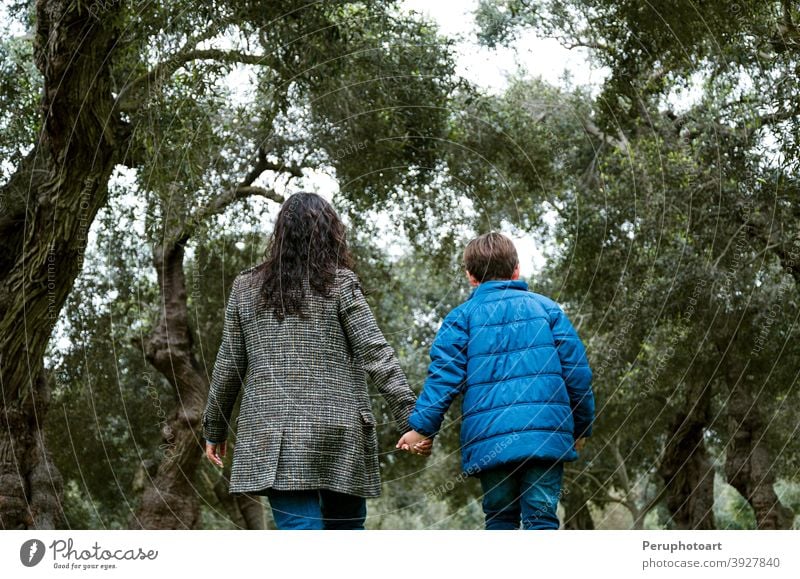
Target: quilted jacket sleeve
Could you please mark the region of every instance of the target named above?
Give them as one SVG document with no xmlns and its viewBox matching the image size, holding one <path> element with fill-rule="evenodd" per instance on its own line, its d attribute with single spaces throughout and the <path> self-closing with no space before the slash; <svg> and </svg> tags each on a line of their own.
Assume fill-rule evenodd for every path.
<svg viewBox="0 0 800 579">
<path fill-rule="evenodd" d="M 589 366 L 584 346 L 575 329 L 564 312 L 556 303 L 552 302 L 548 310 L 550 315 L 551 327 L 562 369 L 563 376 L 570 400 L 574 422 L 574 439 L 591 436 L 595 408 L 594 398 L 592 388 L 592 372 Z"/>
<path fill-rule="evenodd" d="M 446 316 L 435 338 L 430 351 L 431 362 L 428 369 L 428 375 L 414 411 L 409 420 L 410 426 L 418 432 L 427 436 L 432 436 L 438 433 L 445 414 L 457 394 L 463 389 L 467 373 L 467 355 L 468 333 L 462 312 L 457 308 Z"/>
<path fill-rule="evenodd" d="M 247 358 L 243 335 L 238 312 L 239 276 L 233 282 L 226 308 L 222 342 L 218 352 L 213 371 L 208 399 L 203 415 L 203 434 L 206 441 L 223 442 L 227 437 L 228 426 L 234 405 L 243 382 L 247 368 Z"/>
<path fill-rule="evenodd" d="M 364 296 L 361 286 L 355 273 L 347 270 L 342 273 L 339 302 L 339 315 L 344 332 L 355 357 L 372 380 L 381 394 L 386 399 L 399 430 L 404 433 L 409 430 L 407 419 L 414 405 L 416 397 L 408 384 L 407 379 L 392 348 L 385 339 Z"/>
</svg>

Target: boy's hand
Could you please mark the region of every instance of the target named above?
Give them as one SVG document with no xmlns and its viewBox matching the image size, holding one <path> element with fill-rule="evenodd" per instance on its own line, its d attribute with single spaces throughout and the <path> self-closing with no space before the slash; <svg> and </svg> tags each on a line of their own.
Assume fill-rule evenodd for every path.
<svg viewBox="0 0 800 579">
<path fill-rule="evenodd" d="M 400 439 L 396 445 L 396 448 L 406 451 L 425 456 L 431 455 L 433 440 L 413 430 L 404 434 Z"/>
<path fill-rule="evenodd" d="M 581 452 L 583 450 L 586 443 L 587 438 L 583 437 L 576 440 L 575 441 L 574 447 L 577 452 Z"/>
</svg>

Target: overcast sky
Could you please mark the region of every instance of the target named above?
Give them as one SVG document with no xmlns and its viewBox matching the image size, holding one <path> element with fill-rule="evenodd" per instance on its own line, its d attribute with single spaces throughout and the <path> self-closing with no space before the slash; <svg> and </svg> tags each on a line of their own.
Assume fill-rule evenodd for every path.
<svg viewBox="0 0 800 579">
<path fill-rule="evenodd" d="M 489 49 L 478 46 L 473 14 L 478 4 L 478 0 L 405 0 L 404 5 L 410 10 L 417 11 L 435 21 L 443 34 L 459 40 L 457 55 L 460 74 L 474 83 L 494 93 L 500 93 L 506 85 L 506 77 L 521 68 L 554 84 L 558 84 L 565 70 L 569 72 L 575 85 L 595 84 L 602 80 L 605 71 L 589 67 L 586 50 L 579 48 L 569 50 L 560 45 L 556 40 L 538 37 L 533 31 L 522 31 L 513 47 Z"/>
</svg>

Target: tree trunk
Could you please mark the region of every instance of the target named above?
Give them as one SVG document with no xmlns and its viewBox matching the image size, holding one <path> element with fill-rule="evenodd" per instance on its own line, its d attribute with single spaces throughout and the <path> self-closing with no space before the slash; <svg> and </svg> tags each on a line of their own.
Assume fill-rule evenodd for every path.
<svg viewBox="0 0 800 579">
<path fill-rule="evenodd" d="M 154 250 L 154 259 L 162 300 L 162 307 L 159 322 L 145 345 L 145 354 L 149 362 L 168 380 L 175 390 L 176 406 L 169 421 L 162 427 L 162 440 L 165 453 L 155 476 L 146 483 L 139 507 L 132 521 L 132 527 L 151 529 L 197 528 L 199 520 L 199 498 L 195 482 L 197 470 L 204 453 L 201 419 L 209 389 L 209 384 L 194 355 L 187 300 L 185 273 L 183 265 L 185 237 L 167 242 Z M 264 528 L 264 511 L 262 503 L 247 496 L 232 497 L 240 517 L 239 521 L 247 528 Z"/>
<path fill-rule="evenodd" d="M 244 523 L 243 528 L 255 530 L 261 530 L 266 529 L 266 521 L 264 504 L 259 496 L 244 494 L 235 496 L 236 504 L 243 517 Z"/>
<path fill-rule="evenodd" d="M 727 407 L 729 426 L 729 441 L 726 451 L 726 460 L 725 469 L 728 482 L 752 505 L 758 529 L 789 529 L 793 526 L 794 515 L 793 511 L 781 503 L 774 490 L 775 478 L 773 468 L 774 462 L 764 440 L 764 423 L 758 399 L 751 394 L 744 383 L 746 379 L 742 377 L 732 391 Z"/>
<path fill-rule="evenodd" d="M 152 366 L 165 376 L 175 390 L 176 406 L 161 431 L 164 454 L 155 476 L 147 482 L 138 508 L 131 522 L 131 528 L 160 529 L 196 528 L 199 520 L 199 504 L 194 479 L 203 451 L 200 429 L 202 413 L 208 390 L 208 384 L 193 355 L 189 323 L 183 259 L 184 255 L 183 240 L 154 248 L 153 254 L 162 300 L 159 321 L 145 345 L 145 355 Z"/>
<path fill-rule="evenodd" d="M 59 313 L 81 269 L 89 229 L 98 211 L 106 202 L 108 180 L 114 166 L 121 126 L 112 116 L 113 101 L 109 69 L 111 50 L 117 34 L 110 22 L 118 21 L 119 4 L 113 4 L 98 18 L 69 0 L 38 0 L 34 58 L 44 80 L 42 103 L 43 125 L 38 143 L 0 192 L 6 212 L 0 216 L 0 383 L 3 399 L 0 417 L 0 527 L 5 529 L 52 528 L 62 525 L 61 478 L 51 461 L 43 435 L 49 392 L 43 362 L 46 346 Z"/>
<path fill-rule="evenodd" d="M 675 415 L 668 431 L 669 438 L 659 468 L 659 473 L 664 481 L 665 486 L 664 493 L 671 516 L 673 529 L 714 529 L 714 469 L 705 446 L 704 433 L 707 426 L 710 407 L 710 388 L 705 388 L 703 383 L 694 388 L 688 388 L 684 408 Z"/>
</svg>

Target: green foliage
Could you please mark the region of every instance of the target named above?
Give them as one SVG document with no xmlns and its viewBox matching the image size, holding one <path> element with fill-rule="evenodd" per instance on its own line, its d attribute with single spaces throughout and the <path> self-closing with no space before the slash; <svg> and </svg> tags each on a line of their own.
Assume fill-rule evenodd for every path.
<svg viewBox="0 0 800 579">
<path fill-rule="evenodd" d="M 752 529 L 756 528 L 756 523 L 752 508 L 742 496 L 732 487 L 726 484 L 721 476 L 717 476 L 715 482 L 715 506 L 714 513 L 717 526 L 720 529 L 732 530 L 743 529 Z"/>
<path fill-rule="evenodd" d="M 7 37 L 0 41 L 0 158 L 4 160 L 0 165 L 0 182 L 4 182 L 10 174 L 10 169 L 18 165 L 34 141 L 39 130 L 41 121 L 38 113 L 41 85 L 41 77 L 33 62 L 33 47 L 29 38 Z"/>
</svg>

